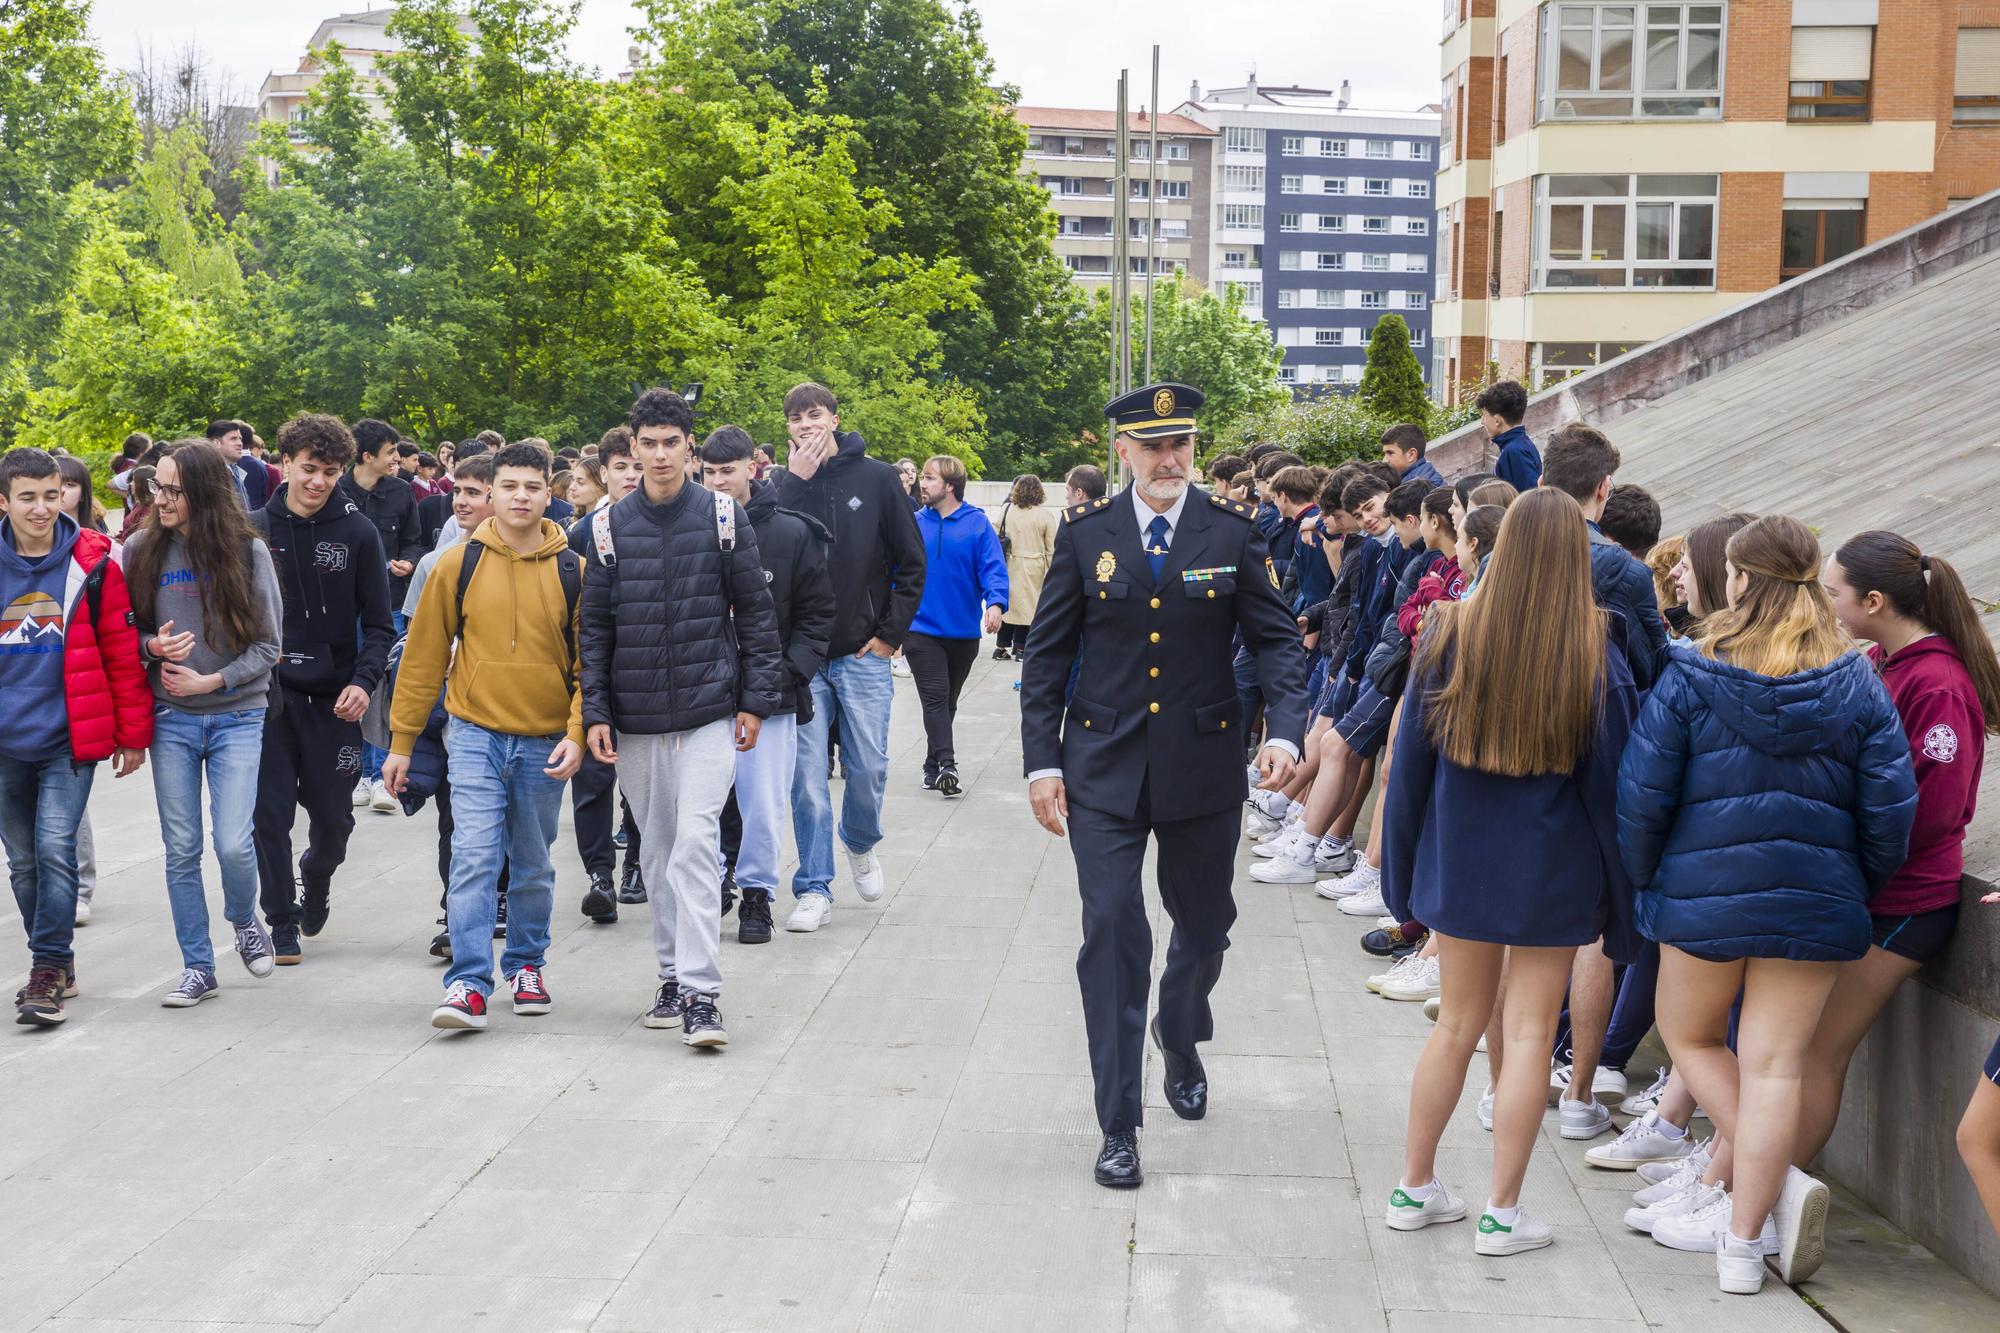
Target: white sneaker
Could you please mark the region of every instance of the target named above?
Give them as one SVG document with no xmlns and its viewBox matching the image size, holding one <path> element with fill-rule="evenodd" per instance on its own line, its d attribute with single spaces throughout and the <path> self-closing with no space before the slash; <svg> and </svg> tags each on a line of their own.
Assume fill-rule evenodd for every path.
<svg viewBox="0 0 2000 1333">
<path fill-rule="evenodd" d="M 79 927 L 87 925 L 90 921 L 92 908 L 89 902 L 79 899 L 76 904 L 74 918 L 74 924 Z"/>
<path fill-rule="evenodd" d="M 1379 874 L 1376 887 L 1366 888 L 1339 901 L 1336 906 L 1342 914 L 1359 917 L 1373 917 L 1383 913 L 1387 904 L 1379 890 Z"/>
<path fill-rule="evenodd" d="M 1766 1269 L 1761 1244 L 1742 1241 L 1726 1231 L 1717 1241 L 1716 1255 L 1719 1289 L 1726 1294 L 1758 1294 L 1762 1289 Z"/>
<path fill-rule="evenodd" d="M 371 803 L 372 793 L 369 782 L 365 778 L 358 781 L 352 793 L 351 801 L 353 808 L 365 808 Z"/>
<path fill-rule="evenodd" d="M 1414 952 L 1394 961 L 1384 972 L 1372 975 L 1364 980 L 1364 987 L 1379 994 L 1382 987 L 1390 982 L 1413 974 L 1422 964 L 1422 960 Z"/>
<path fill-rule="evenodd" d="M 1650 1234 L 1657 1223 L 1666 1218 L 1678 1217 L 1708 1206 L 1712 1201 L 1712 1196 L 1724 1192 L 1719 1184 L 1703 1184 L 1697 1172 L 1683 1180 L 1678 1188 L 1643 1205 L 1637 1203 L 1624 1214 L 1624 1223 L 1633 1230 Z"/>
<path fill-rule="evenodd" d="M 1569 1062 L 1561 1060 L 1552 1060 L 1549 1082 L 1549 1091 L 1551 1103 L 1567 1092 L 1572 1076 L 1572 1067 Z"/>
<path fill-rule="evenodd" d="M 1418 967 L 1406 975 L 1388 979 L 1377 991 L 1384 999 L 1405 1002 L 1417 1002 L 1441 995 L 1441 974 L 1438 957 L 1420 959 Z"/>
<path fill-rule="evenodd" d="M 833 903 L 827 895 L 815 892 L 801 894 L 797 899 L 794 910 L 787 919 L 785 930 L 793 932 L 812 932 L 822 927 L 830 919 Z"/>
<path fill-rule="evenodd" d="M 1704 1201 L 1693 1210 L 1656 1220 L 1651 1233 L 1655 1242 L 1668 1248 L 1695 1253 L 1714 1253 L 1719 1236 L 1728 1232 L 1731 1220 L 1732 1202 L 1729 1193 L 1715 1185 L 1705 1192 Z M 1767 1217 L 1759 1240 L 1766 1255 L 1776 1255 L 1780 1249 L 1773 1221 Z"/>
<path fill-rule="evenodd" d="M 378 813 L 402 814 L 401 802 L 389 792 L 384 782 L 378 779 L 369 784 L 369 807 Z"/>
<path fill-rule="evenodd" d="M 1690 1135 L 1683 1132 L 1677 1137 L 1669 1137 L 1662 1132 L 1662 1124 L 1656 1111 L 1648 1111 L 1644 1116 L 1630 1123 L 1613 1143 L 1597 1146 L 1585 1154 L 1589 1165 L 1607 1169 L 1632 1170 L 1644 1162 L 1677 1161 L 1695 1152 L 1695 1145 Z"/>
<path fill-rule="evenodd" d="M 1493 1122 L 1495 1091 L 1493 1086 L 1489 1084 L 1478 1101 L 1476 1109 L 1476 1116 L 1482 1128 L 1489 1133 L 1493 1131 Z"/>
<path fill-rule="evenodd" d="M 1280 822 L 1271 818 L 1258 809 L 1253 802 L 1246 802 L 1245 835 L 1255 839 L 1261 839 L 1279 831 L 1283 826 Z"/>
<path fill-rule="evenodd" d="M 1336 878 L 1320 878 L 1317 883 L 1315 893 L 1324 899 L 1338 903 L 1352 897 L 1366 887 L 1366 882 L 1360 880 L 1358 873 L 1352 873 Z M 1387 930 L 1387 925 L 1378 927 Z"/>
<path fill-rule="evenodd" d="M 902 655 L 896 655 L 891 658 L 891 664 L 892 676 L 911 678 L 912 672 L 908 662 Z"/>
<path fill-rule="evenodd" d="M 1311 840 L 1311 836 L 1300 825 L 1295 824 L 1284 827 L 1253 846 L 1252 851 L 1253 855 L 1266 858 L 1293 857 L 1295 847 L 1303 841 Z"/>
<path fill-rule="evenodd" d="M 1611 1130 L 1614 1126 L 1608 1109 L 1594 1100 L 1580 1101 L 1565 1098 L 1560 1102 L 1559 1131 L 1562 1138 L 1569 1140 L 1588 1140 Z"/>
<path fill-rule="evenodd" d="M 1441 1012 L 1441 995 L 1427 998 L 1423 1005 L 1423 1013 L 1426 1019 L 1433 1023 L 1437 1022 Z"/>
<path fill-rule="evenodd" d="M 1313 866 L 1301 864 L 1289 854 L 1256 863 L 1249 867 L 1248 874 L 1251 879 L 1262 883 L 1308 885 L 1317 884 L 1317 873 Z"/>
<path fill-rule="evenodd" d="M 872 852 L 855 853 L 849 849 L 847 855 L 857 894 L 862 900 L 872 902 L 880 899 L 884 893 L 885 879 L 879 861 Z"/>
<path fill-rule="evenodd" d="M 1830 1192 L 1825 1184 L 1792 1166 L 1787 1173 L 1774 1209 L 1773 1219 L 1779 1244 L 1776 1254 L 1779 1279 L 1787 1285 L 1795 1285 L 1812 1276 L 1822 1264 L 1825 1256 L 1825 1227 L 1830 1204 Z"/>
<path fill-rule="evenodd" d="M 1626 1097 L 1619 1104 L 1619 1112 L 1631 1116 L 1642 1116 L 1657 1109 L 1658 1102 L 1664 1092 L 1669 1080 L 1668 1070 L 1662 1067 L 1657 1070 L 1655 1078 L 1641 1091 Z"/>
<path fill-rule="evenodd" d="M 1623 1071 L 1606 1068 L 1600 1065 L 1594 1073 L 1592 1083 L 1592 1094 L 1595 1099 L 1609 1097 L 1623 1100 L 1628 1090 L 1627 1076 Z"/>
<path fill-rule="evenodd" d="M 1532 1217 L 1525 1208 L 1519 1208 L 1513 1225 L 1499 1223 L 1490 1212 L 1483 1212 L 1479 1220 L 1475 1240 L 1475 1252 L 1481 1255 L 1497 1257 L 1520 1253 L 1546 1247 L 1553 1243 L 1553 1232 L 1549 1226 Z"/>
<path fill-rule="evenodd" d="M 1658 1162 L 1641 1164 L 1636 1174 L 1648 1183 L 1634 1193 L 1635 1205 L 1645 1207 L 1669 1197 L 1693 1184 L 1703 1176 L 1711 1164 L 1706 1144 L 1697 1145 L 1688 1156 L 1675 1163 Z"/>
<path fill-rule="evenodd" d="M 1401 1185 L 1392 1190 L 1386 1210 L 1385 1223 L 1392 1229 L 1402 1231 L 1416 1231 L 1432 1225 L 1460 1220 L 1466 1217 L 1468 1209 L 1463 1200 L 1454 1195 L 1439 1182 L 1433 1180 L 1429 1197 L 1420 1201 L 1410 1196 Z"/>
</svg>

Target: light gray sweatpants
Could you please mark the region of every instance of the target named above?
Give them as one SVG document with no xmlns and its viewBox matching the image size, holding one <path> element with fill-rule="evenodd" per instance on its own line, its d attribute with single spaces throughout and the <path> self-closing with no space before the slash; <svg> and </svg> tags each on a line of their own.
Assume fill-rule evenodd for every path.
<svg viewBox="0 0 2000 1333">
<path fill-rule="evenodd" d="M 720 994 L 719 962 L 721 890 L 718 825 L 735 773 L 734 718 L 720 720 L 689 731 L 651 735 L 618 733 L 616 739 L 618 780 L 642 835 L 640 865 L 649 896 L 660 981 L 676 980 L 682 993 Z"/>
</svg>

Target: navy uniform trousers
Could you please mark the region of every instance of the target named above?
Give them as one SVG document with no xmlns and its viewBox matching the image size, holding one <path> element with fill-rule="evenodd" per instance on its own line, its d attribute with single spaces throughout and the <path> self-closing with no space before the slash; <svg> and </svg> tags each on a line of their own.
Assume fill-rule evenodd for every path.
<svg viewBox="0 0 2000 1333">
<path fill-rule="evenodd" d="M 1189 1052 L 1214 1036 L 1209 997 L 1219 977 L 1236 909 L 1231 890 L 1241 814 L 1234 806 L 1184 820 L 1153 822 L 1148 792 L 1142 788 L 1136 812 L 1129 819 L 1070 802 L 1069 839 L 1078 870 L 1084 942 L 1076 959 L 1100 1126 L 1105 1133 L 1142 1125 L 1143 1071 L 1153 938 L 1142 883 L 1142 863 L 1149 835 L 1158 843 L 1157 876 L 1160 893 L 1173 927 L 1161 982 L 1158 1013 L 1161 1040 L 1170 1051 Z"/>
</svg>

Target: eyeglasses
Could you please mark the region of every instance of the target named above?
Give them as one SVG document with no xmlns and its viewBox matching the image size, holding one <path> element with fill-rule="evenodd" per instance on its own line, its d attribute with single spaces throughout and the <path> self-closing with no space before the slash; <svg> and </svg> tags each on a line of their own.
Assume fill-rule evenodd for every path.
<svg viewBox="0 0 2000 1333">
<path fill-rule="evenodd" d="M 185 498 L 185 492 L 183 488 L 171 485 L 156 484 L 154 488 L 158 497 L 177 504 Z"/>
</svg>

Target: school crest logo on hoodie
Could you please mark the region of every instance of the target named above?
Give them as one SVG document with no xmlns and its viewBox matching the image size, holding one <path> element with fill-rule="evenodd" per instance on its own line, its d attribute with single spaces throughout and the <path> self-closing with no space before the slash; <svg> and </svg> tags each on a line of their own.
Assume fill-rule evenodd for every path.
<svg viewBox="0 0 2000 1333">
<path fill-rule="evenodd" d="M 1952 763 L 1959 749 L 1959 740 L 1952 726 L 1941 723 L 1930 728 L 1925 734 L 1922 746 L 1922 753 L 1938 763 Z"/>
</svg>

